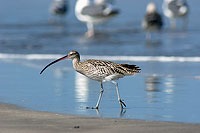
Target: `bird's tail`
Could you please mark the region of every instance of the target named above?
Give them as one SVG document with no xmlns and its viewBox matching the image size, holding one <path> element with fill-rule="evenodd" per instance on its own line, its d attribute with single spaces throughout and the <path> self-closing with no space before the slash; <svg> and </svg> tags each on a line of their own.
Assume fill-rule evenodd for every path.
<svg viewBox="0 0 200 133">
<path fill-rule="evenodd" d="M 140 73 L 140 69 L 141 70 L 138 66 L 134 65 L 125 64 L 121 64 L 122 67 L 126 68 L 127 73 L 131 75 L 136 73 Z"/>
<path fill-rule="evenodd" d="M 113 10 L 109 12 L 109 16 L 113 16 L 119 14 L 119 10 L 115 9 L 113 9 Z"/>
</svg>

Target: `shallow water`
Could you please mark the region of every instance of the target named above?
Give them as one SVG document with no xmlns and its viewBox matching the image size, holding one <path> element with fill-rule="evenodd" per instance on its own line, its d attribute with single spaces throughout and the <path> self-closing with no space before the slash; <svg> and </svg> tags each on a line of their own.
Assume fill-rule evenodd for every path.
<svg viewBox="0 0 200 133">
<path fill-rule="evenodd" d="M 43 75 L 38 75 L 43 65 L 51 60 L 33 60 L 7 59 L 0 62 L 1 67 L 7 69 L 0 69 L 1 74 L 0 79 L 1 83 L 0 96 L 0 101 L 19 105 L 27 109 L 46 111 L 70 114 L 75 114 L 106 117 L 140 119 L 152 120 L 173 121 L 199 123 L 200 118 L 199 113 L 200 110 L 199 105 L 199 85 L 200 73 L 197 73 L 200 66 L 198 62 L 155 62 L 128 62 L 130 63 L 134 63 L 141 67 L 142 72 L 134 77 L 128 77 L 118 80 L 121 97 L 127 105 L 127 108 L 122 112 L 120 111 L 120 107 L 117 101 L 117 97 L 114 85 L 107 83 L 104 84 L 105 91 L 100 106 L 99 112 L 92 110 L 87 110 L 86 107 L 95 105 L 99 94 L 100 84 L 81 75 L 74 71 L 70 61 L 61 62 L 45 71 Z M 121 61 L 117 61 L 120 63 L 125 63 Z"/>
<path fill-rule="evenodd" d="M 28 109 L 53 112 L 94 116 L 137 119 L 200 123 L 200 100 L 199 96 L 200 62 L 200 37 L 199 39 L 200 32 L 198 12 L 200 13 L 199 2 L 194 0 L 190 0 L 191 12 L 189 18 L 189 24 L 187 30 L 183 31 L 181 28 L 181 21 L 179 22 L 177 30 L 170 30 L 168 21 L 165 17 L 165 27 L 162 33 L 153 35 L 153 41 L 145 41 L 145 34 L 140 27 L 140 23 L 144 13 L 146 4 L 148 0 L 135 1 L 127 0 L 127 2 L 117 1 L 116 6 L 120 8 L 121 14 L 111 22 L 99 27 L 100 31 L 96 37 L 88 39 L 83 36 L 86 29 L 85 25 L 76 20 L 73 11 L 74 0 L 70 2 L 72 6 L 64 22 L 58 22 L 54 23 L 50 22 L 51 17 L 47 11 L 52 0 L 32 1 L 21 0 L 17 3 L 9 1 L 0 0 L 0 67 L 0 81 L 1 85 L 0 92 L 0 102 L 4 102 L 18 105 Z M 141 73 L 134 76 L 122 78 L 118 81 L 121 97 L 127 105 L 126 111 L 120 113 L 120 107 L 118 103 L 115 89 L 113 84 L 109 83 L 104 84 L 105 90 L 99 112 L 85 109 L 86 106 L 95 106 L 98 97 L 100 86 L 98 82 L 90 80 L 75 72 L 72 67 L 71 61 L 64 61 L 46 70 L 43 75 L 39 75 L 40 70 L 48 63 L 57 58 L 65 54 L 72 49 L 79 51 L 83 55 L 82 59 L 91 58 L 99 58 L 108 60 L 112 60 L 119 63 L 125 63 L 136 64 L 142 68 Z M 161 0 L 155 0 L 160 11 Z M 5 13 L 9 6 L 10 11 Z"/>
</svg>

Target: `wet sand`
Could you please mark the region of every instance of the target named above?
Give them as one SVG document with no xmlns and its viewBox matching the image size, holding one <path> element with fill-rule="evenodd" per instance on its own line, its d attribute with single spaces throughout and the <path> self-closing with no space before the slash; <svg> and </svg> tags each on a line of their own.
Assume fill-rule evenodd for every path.
<svg viewBox="0 0 200 133">
<path fill-rule="evenodd" d="M 146 132 L 151 133 L 170 133 L 174 132 L 179 133 L 186 133 L 190 132 L 195 133 L 199 133 L 200 129 L 200 124 L 189 124 L 185 123 L 167 122 L 160 122 L 140 120 L 122 119 L 97 118 L 93 117 L 79 116 L 59 114 L 46 112 L 31 111 L 22 109 L 13 105 L 8 104 L 0 103 L 0 131 L 3 133 L 14 133 L 12 132 L 19 133 L 53 133 L 58 132 L 56 133 L 77 132 L 83 132 L 81 133 L 88 132 L 102 133 L 105 132 L 116 133 L 129 132 L 134 133 L 132 132 L 138 133 L 142 132 L 142 133 Z"/>
</svg>

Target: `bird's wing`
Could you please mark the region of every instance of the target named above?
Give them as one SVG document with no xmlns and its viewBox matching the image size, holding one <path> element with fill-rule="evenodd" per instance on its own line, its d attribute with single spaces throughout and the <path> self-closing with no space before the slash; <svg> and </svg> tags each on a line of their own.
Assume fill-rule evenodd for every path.
<svg viewBox="0 0 200 133">
<path fill-rule="evenodd" d="M 109 5 L 103 4 L 105 5 L 90 5 L 83 8 L 81 13 L 84 15 L 92 16 L 93 17 L 97 17 L 108 16 L 115 15 L 119 13 L 119 10 L 115 9 L 112 9 Z"/>
<path fill-rule="evenodd" d="M 122 77 L 126 75 L 131 75 L 137 73 L 139 73 L 140 69 L 140 68 L 135 65 L 122 64 L 118 64 L 113 62 L 100 60 L 87 60 L 84 62 L 88 65 L 83 65 L 86 66 L 89 72 L 91 72 L 99 74 L 106 76 L 112 75 L 115 74 L 121 75 Z"/>
<path fill-rule="evenodd" d="M 123 76 L 124 75 L 122 71 L 124 70 L 119 71 L 119 69 L 117 69 L 117 66 L 120 65 L 109 61 L 97 60 L 87 60 L 83 62 L 82 61 L 83 65 L 81 66 L 85 67 L 81 69 L 84 69 L 84 73 L 85 75 L 89 73 L 90 74 L 97 75 L 101 75 L 101 77 L 104 77 L 115 74 L 119 74 Z"/>
<path fill-rule="evenodd" d="M 88 71 L 98 74 L 100 74 L 106 76 L 114 73 L 114 72 L 113 68 L 114 69 L 110 64 L 113 62 L 98 60 L 87 60 L 82 63 L 84 63 L 88 64 L 83 66 L 87 67 Z"/>
<path fill-rule="evenodd" d="M 103 16 L 104 15 L 104 11 L 106 8 L 106 6 L 104 5 L 91 5 L 87 6 L 83 8 L 81 13 L 84 15 L 95 16 Z"/>
<path fill-rule="evenodd" d="M 163 25 L 162 18 L 160 14 L 156 12 L 155 13 L 151 14 L 153 13 L 149 14 L 146 14 L 145 18 L 147 22 L 151 25 L 158 24 L 161 26 Z"/>
<path fill-rule="evenodd" d="M 168 3 L 168 9 L 172 11 L 174 13 L 178 12 L 179 7 L 177 5 L 177 1 L 172 1 Z"/>
</svg>

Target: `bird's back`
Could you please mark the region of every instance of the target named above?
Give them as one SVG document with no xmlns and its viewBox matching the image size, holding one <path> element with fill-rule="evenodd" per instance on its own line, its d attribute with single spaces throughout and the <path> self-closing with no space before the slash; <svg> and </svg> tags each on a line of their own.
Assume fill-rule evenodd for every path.
<svg viewBox="0 0 200 133">
<path fill-rule="evenodd" d="M 108 17 L 113 15 L 117 15 L 119 12 L 119 10 L 115 9 L 107 9 L 109 8 L 108 6 L 104 4 L 105 5 L 93 5 L 85 6 L 87 7 L 83 8 L 82 13 L 83 15 L 87 15 L 93 17 Z"/>
<path fill-rule="evenodd" d="M 140 72 L 140 68 L 135 65 L 122 64 L 118 64 L 113 62 L 101 60 L 86 60 L 82 62 L 80 62 L 80 64 L 76 70 L 86 76 L 94 80 L 100 81 L 107 80 L 105 79 L 109 77 L 108 81 L 109 80 L 114 80 L 123 77 L 127 75 L 132 75 Z"/>
<path fill-rule="evenodd" d="M 146 29 L 150 28 L 155 27 L 155 29 L 161 29 L 163 24 L 161 15 L 159 13 L 156 12 L 152 13 L 146 14 L 145 19 L 146 20 L 144 20 L 146 24 L 144 26 L 145 30 Z"/>
</svg>

